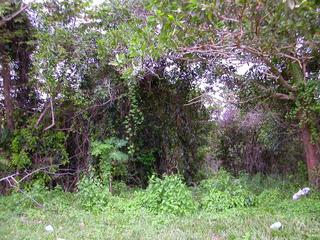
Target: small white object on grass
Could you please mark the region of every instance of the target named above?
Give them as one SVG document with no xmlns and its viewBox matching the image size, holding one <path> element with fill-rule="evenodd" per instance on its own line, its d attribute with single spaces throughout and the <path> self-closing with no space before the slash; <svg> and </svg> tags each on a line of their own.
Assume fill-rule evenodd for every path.
<svg viewBox="0 0 320 240">
<path fill-rule="evenodd" d="M 282 226 L 283 225 L 279 222 L 276 222 L 274 223 L 269 227 L 273 230 L 279 230 Z"/>
<path fill-rule="evenodd" d="M 294 194 L 292 198 L 293 200 L 297 200 L 301 198 L 303 196 L 305 196 L 309 194 L 310 192 L 310 188 L 306 187 L 304 188 L 299 190 L 298 192 Z"/>
<path fill-rule="evenodd" d="M 45 229 L 47 232 L 51 232 L 50 233 L 54 231 L 54 229 L 52 225 L 47 225 L 46 227 L 45 225 Z"/>
<path fill-rule="evenodd" d="M 308 193 L 312 190 L 310 188 L 306 187 L 302 189 L 302 190 L 304 194 L 305 195 L 310 194 Z"/>
<path fill-rule="evenodd" d="M 57 240 L 64 240 L 66 239 L 60 238 L 58 236 Z"/>
</svg>

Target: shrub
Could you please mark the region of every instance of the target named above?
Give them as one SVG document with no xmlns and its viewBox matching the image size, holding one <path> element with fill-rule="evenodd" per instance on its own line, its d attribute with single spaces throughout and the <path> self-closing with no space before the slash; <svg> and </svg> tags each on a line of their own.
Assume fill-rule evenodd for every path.
<svg viewBox="0 0 320 240">
<path fill-rule="evenodd" d="M 26 150 L 22 150 L 18 153 L 14 153 L 12 154 L 11 165 L 17 167 L 18 169 L 22 169 L 23 168 L 31 165 L 31 160 L 28 155 L 25 151 Z"/>
<path fill-rule="evenodd" d="M 27 167 L 31 165 L 35 156 L 39 159 L 41 158 L 42 162 L 45 160 L 47 164 L 66 164 L 68 161 L 68 154 L 65 146 L 65 142 L 67 137 L 63 132 L 59 131 L 54 132 L 48 131 L 43 131 L 31 127 L 27 128 L 23 128 L 15 131 L 11 144 L 11 151 L 12 157 L 11 165 L 16 168 L 21 169 Z"/>
<path fill-rule="evenodd" d="M 124 147 L 128 143 L 125 141 L 120 139 L 114 138 L 110 138 L 103 141 L 94 141 L 92 144 L 92 149 L 91 153 L 95 158 L 99 159 L 96 169 L 92 168 L 89 171 L 91 175 L 83 177 L 78 184 L 78 194 L 81 205 L 87 210 L 99 212 L 105 209 L 111 200 L 112 190 L 112 180 L 113 176 L 116 172 L 117 167 L 118 167 L 122 164 L 128 160 L 128 155 L 120 151 L 120 148 Z M 115 188 L 116 193 L 120 194 L 121 190 L 125 189 L 125 184 L 116 183 Z"/>
<path fill-rule="evenodd" d="M 223 191 L 216 189 L 212 189 L 212 190 L 208 192 L 208 194 L 203 197 L 201 202 L 203 209 L 207 210 L 208 211 L 223 211 L 231 208 L 240 207 L 247 207 L 255 205 L 254 200 L 254 195 L 252 195 L 249 191 L 244 188 L 239 187 L 241 188 L 235 189 L 230 188 Z"/>
<path fill-rule="evenodd" d="M 234 178 L 228 173 L 224 171 L 220 171 L 219 173 L 212 178 L 201 182 L 200 186 L 202 198 L 201 199 L 201 207 L 207 211 L 223 211 L 231 208 L 240 207 L 247 207 L 255 205 L 255 198 L 254 194 L 250 191 L 246 185 L 242 184 L 239 180 Z"/>
<path fill-rule="evenodd" d="M 77 194 L 79 198 L 79 200 L 84 209 L 93 211 L 94 212 L 99 212 L 106 208 L 107 205 L 111 195 L 108 189 L 108 187 L 103 185 L 100 180 L 95 177 L 89 176 L 91 177 L 85 176 L 78 183 L 78 192 Z"/>
<path fill-rule="evenodd" d="M 195 206 L 191 192 L 183 182 L 180 176 L 174 175 L 166 176 L 162 179 L 152 176 L 150 180 L 149 185 L 143 197 L 143 203 L 146 208 L 150 211 L 156 213 L 167 213 L 177 215 L 184 215 L 194 211 L 196 207 Z"/>
<path fill-rule="evenodd" d="M 121 176 L 126 170 L 126 166 L 125 164 L 128 160 L 128 155 L 120 150 L 123 147 L 127 145 L 127 141 L 120 139 L 115 138 L 111 137 L 103 141 L 94 141 L 92 144 L 92 149 L 91 153 L 95 158 L 99 159 L 99 165 L 97 166 L 100 171 L 100 180 L 101 178 L 104 185 L 109 184 L 110 192 L 112 192 L 112 186 L 113 176 L 117 175 Z"/>
<path fill-rule="evenodd" d="M 129 189 L 125 182 L 119 181 L 114 181 L 113 184 L 112 188 L 113 188 L 112 194 L 115 195 L 121 196 L 122 195 L 126 195 L 129 190 Z"/>
</svg>

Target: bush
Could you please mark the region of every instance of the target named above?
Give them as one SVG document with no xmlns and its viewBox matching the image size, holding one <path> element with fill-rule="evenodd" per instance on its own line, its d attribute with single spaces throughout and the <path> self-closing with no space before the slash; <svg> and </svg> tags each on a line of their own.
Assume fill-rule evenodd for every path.
<svg viewBox="0 0 320 240">
<path fill-rule="evenodd" d="M 108 187 L 103 185 L 100 180 L 95 177 L 89 177 L 85 176 L 79 181 L 78 186 L 78 192 L 77 194 L 79 198 L 79 200 L 84 209 L 93 211 L 94 212 L 99 212 L 103 210 L 107 207 L 108 201 L 110 199 L 111 195 L 108 189 Z"/>
<path fill-rule="evenodd" d="M 63 132 L 59 131 L 52 132 L 50 131 L 43 131 L 29 127 L 16 130 L 12 139 L 10 151 L 12 156 L 11 165 L 16 168 L 21 169 L 31 166 L 33 163 L 37 164 L 33 160 L 41 158 L 41 164 L 66 164 L 68 161 L 68 155 L 67 150 L 65 144 L 67 137 Z"/>
<path fill-rule="evenodd" d="M 262 206 L 271 206 L 276 204 L 282 201 L 284 198 L 283 194 L 277 189 L 267 189 L 262 192 L 261 193 L 257 198 L 257 205 Z"/>
<path fill-rule="evenodd" d="M 126 195 L 129 190 L 129 188 L 126 184 L 125 182 L 119 181 L 114 181 L 113 183 L 112 190 L 113 188 L 112 195 L 122 196 L 120 195 Z"/>
<path fill-rule="evenodd" d="M 167 213 L 175 215 L 184 215 L 194 211 L 196 208 L 192 195 L 191 191 L 187 187 L 179 176 L 175 175 L 166 176 L 162 179 L 152 176 L 150 180 L 149 185 L 143 197 L 143 203 L 146 208 L 150 211 L 154 213 Z"/>
<path fill-rule="evenodd" d="M 123 147 L 127 145 L 127 141 L 120 139 L 115 138 L 111 137 L 103 141 L 94 141 L 92 144 L 92 149 L 91 153 L 93 157 L 99 159 L 99 163 L 97 168 L 100 173 L 100 178 L 105 185 L 109 184 L 110 188 L 109 190 L 112 191 L 112 180 L 115 175 L 121 176 L 125 174 L 126 170 L 126 163 L 128 160 L 128 155 L 120 150 Z"/>
<path fill-rule="evenodd" d="M 200 185 L 200 189 L 202 197 L 201 200 L 201 207 L 207 211 L 223 211 L 231 208 L 242 207 L 249 207 L 255 205 L 255 198 L 254 194 L 250 191 L 246 185 L 242 184 L 239 180 L 234 178 L 228 173 L 224 171 L 220 171 L 217 175 L 210 179 L 202 181 Z"/>
</svg>

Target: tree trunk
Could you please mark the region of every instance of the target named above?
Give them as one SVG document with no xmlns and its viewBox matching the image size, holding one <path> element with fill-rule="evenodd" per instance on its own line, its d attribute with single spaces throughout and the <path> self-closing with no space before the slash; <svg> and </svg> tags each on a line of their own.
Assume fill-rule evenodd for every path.
<svg viewBox="0 0 320 240">
<path fill-rule="evenodd" d="M 319 166 L 320 168 L 320 158 L 319 145 L 317 144 L 312 143 L 312 138 L 310 129 L 306 126 L 302 129 L 302 137 L 304 148 L 307 167 L 308 171 L 308 175 L 309 181 L 311 184 L 319 187 L 320 185 Z"/>
<path fill-rule="evenodd" d="M 13 107 L 13 99 L 11 95 L 11 75 L 10 70 L 9 59 L 7 55 L 1 46 L 0 47 L 1 60 L 2 68 L 1 74 L 3 81 L 4 101 L 5 108 L 6 122 L 6 126 L 9 130 L 13 130 L 14 128 Z"/>
</svg>

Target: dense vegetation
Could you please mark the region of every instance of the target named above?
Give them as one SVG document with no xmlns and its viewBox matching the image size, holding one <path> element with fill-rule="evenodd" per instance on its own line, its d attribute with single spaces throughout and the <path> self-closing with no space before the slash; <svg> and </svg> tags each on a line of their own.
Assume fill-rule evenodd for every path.
<svg viewBox="0 0 320 240">
<path fill-rule="evenodd" d="M 320 0 L 285 0 L 281 1 L 253 0 L 216 1 L 202 0 L 117 0 L 101 1 L 79 0 L 51 0 L 35 1 L 9 0 L 0 2 L 0 191 L 1 215 L 0 235 L 7 239 L 61 238 L 72 239 L 104 239 L 107 231 L 111 239 L 270 239 L 319 239 L 320 135 Z M 292 194 L 306 186 L 311 187 L 311 195 L 296 202 L 292 201 Z M 271 231 L 268 226 L 279 219 L 285 225 L 281 231 Z M 44 224 L 52 224 L 56 229 L 51 235 L 42 230 Z M 21 232 L 15 233 L 15 224 L 21 228 Z M 81 229 L 76 234 L 70 229 Z"/>
<path fill-rule="evenodd" d="M 109 195 L 108 189 L 102 190 L 98 184 L 91 179 L 83 180 L 79 192 L 75 194 L 63 192 L 60 187 L 48 192 L 39 181 L 25 192 L 34 199 L 15 193 L 0 199 L 1 221 L 0 231 L 2 239 L 139 239 L 298 239 L 319 239 L 320 220 L 319 211 L 319 206 L 320 197 L 319 193 L 313 193 L 308 198 L 304 198 L 299 201 L 292 201 L 291 196 L 293 191 L 299 186 L 299 182 L 291 179 L 286 181 L 275 177 L 266 177 L 259 175 L 253 177 L 243 174 L 238 179 L 225 172 L 221 172 L 204 181 L 196 188 L 187 188 L 178 176 L 168 176 L 161 180 L 157 178 L 152 178 L 151 183 L 146 190 L 128 188 L 122 184 L 114 184 L 114 195 Z M 269 226 L 276 221 L 280 221 L 283 226 L 281 230 L 271 230 Z M 53 226 L 54 232 L 46 232 L 45 227 L 49 225 Z M 35 205 L 34 200 L 40 205 Z"/>
</svg>

